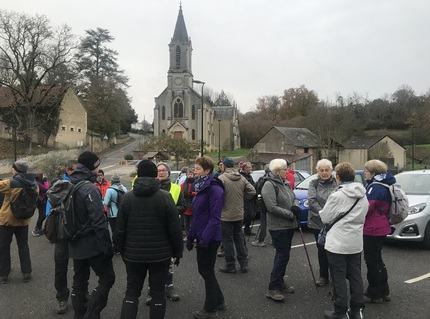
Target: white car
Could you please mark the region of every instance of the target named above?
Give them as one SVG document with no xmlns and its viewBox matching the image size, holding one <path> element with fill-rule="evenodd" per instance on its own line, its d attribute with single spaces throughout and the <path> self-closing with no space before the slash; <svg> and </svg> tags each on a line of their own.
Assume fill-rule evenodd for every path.
<svg viewBox="0 0 430 319">
<path fill-rule="evenodd" d="M 426 248 L 430 248 L 430 170 L 417 170 L 415 171 L 408 171 L 395 175 L 397 185 L 399 185 L 408 197 L 410 209 L 408 217 L 405 220 L 398 224 L 391 226 L 392 233 L 386 237 L 389 239 L 404 241 L 421 241 Z"/>
</svg>

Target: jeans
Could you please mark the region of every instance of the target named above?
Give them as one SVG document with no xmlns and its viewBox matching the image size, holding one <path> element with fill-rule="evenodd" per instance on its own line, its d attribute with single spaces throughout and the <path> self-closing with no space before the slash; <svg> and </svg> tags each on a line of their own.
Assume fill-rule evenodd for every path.
<svg viewBox="0 0 430 319">
<path fill-rule="evenodd" d="M 55 243 L 54 251 L 55 273 L 55 278 L 54 285 L 57 292 L 56 297 L 58 301 L 63 301 L 69 299 L 70 291 L 67 285 L 67 277 L 69 258 L 69 250 L 67 241 L 59 241 Z"/>
<path fill-rule="evenodd" d="M 251 227 L 252 220 L 255 214 L 254 213 L 254 209 L 255 209 L 253 200 L 249 201 L 244 201 L 244 220 L 243 224 L 245 228 L 245 230 L 250 230 L 250 225 Z"/>
<path fill-rule="evenodd" d="M 367 273 L 368 287 L 366 291 L 366 295 L 373 299 L 379 299 L 390 294 L 388 282 L 388 276 L 386 267 L 382 259 L 382 253 L 383 241 L 386 236 L 363 236 L 364 248 L 364 259 L 367 266 Z"/>
<path fill-rule="evenodd" d="M 271 234 L 273 246 L 276 251 L 272 271 L 270 277 L 269 290 L 279 290 L 284 282 L 283 278 L 285 275 L 287 265 L 290 257 L 291 245 L 292 239 L 294 235 L 294 229 L 284 229 L 282 230 L 269 230 L 270 234 Z"/>
<path fill-rule="evenodd" d="M 71 297 L 75 314 L 74 319 L 99 319 L 101 311 L 104 309 L 107 303 L 109 292 L 115 281 L 115 275 L 112 262 L 112 256 L 106 256 L 101 254 L 88 259 L 81 260 L 73 259 L 74 269 L 73 283 Z M 89 299 L 87 295 L 88 289 L 88 282 L 90 275 L 90 269 L 92 269 L 99 278 L 97 287 L 93 290 Z"/>
<path fill-rule="evenodd" d="M 37 204 L 38 216 L 38 217 L 35 228 L 36 230 L 40 231 L 42 230 L 42 226 L 43 222 L 46 218 L 46 203 L 42 204 Z"/>
<path fill-rule="evenodd" d="M 28 226 L 0 226 L 0 276 L 6 277 L 10 274 L 11 268 L 11 261 L 10 248 L 12 240 L 13 235 L 15 235 L 16 240 L 18 248 L 21 270 L 23 274 L 32 273 L 32 268 L 28 243 Z"/>
<path fill-rule="evenodd" d="M 333 283 L 333 292 L 334 310 L 336 314 L 343 315 L 348 311 L 348 301 L 347 280 L 349 281 L 350 295 L 350 307 L 353 312 L 357 312 L 360 308 L 364 308 L 363 283 L 361 275 L 361 253 L 351 254 L 338 254 L 327 251 L 328 261 Z"/>
<path fill-rule="evenodd" d="M 208 312 L 215 312 L 220 304 L 224 303 L 224 297 L 217 280 L 215 274 L 214 269 L 216 260 L 217 250 L 220 245 L 220 242 L 210 242 L 207 248 L 201 248 L 197 246 L 197 256 L 198 270 L 205 282 L 205 290 L 206 294 L 204 308 Z"/>
<path fill-rule="evenodd" d="M 258 239 L 261 243 L 262 242 L 265 240 L 267 229 L 267 211 L 263 209 L 260 212 L 260 225 L 258 233 Z"/>
<path fill-rule="evenodd" d="M 241 267 L 248 267 L 247 252 L 244 240 L 244 235 L 242 229 L 242 219 L 237 221 L 229 222 L 223 221 L 221 222 L 222 236 L 222 241 L 225 253 L 226 269 L 235 269 L 235 248 L 237 253 L 237 259 Z"/>
<path fill-rule="evenodd" d="M 320 231 L 321 230 L 310 228 L 314 235 L 318 252 L 319 271 L 320 277 L 327 279 L 329 278 L 328 262 L 326 250 L 325 250 L 324 246 L 318 244 L 318 235 Z"/>
<path fill-rule="evenodd" d="M 164 318 L 166 306 L 165 297 L 165 288 L 166 274 L 170 265 L 170 259 L 165 261 L 154 263 L 139 263 L 125 262 L 127 275 L 127 286 L 122 308 L 121 313 L 121 319 L 136 318 L 138 307 L 138 300 L 141 295 L 143 285 L 147 274 L 149 271 L 149 285 L 152 299 L 150 307 L 150 319 L 160 319 Z"/>
</svg>

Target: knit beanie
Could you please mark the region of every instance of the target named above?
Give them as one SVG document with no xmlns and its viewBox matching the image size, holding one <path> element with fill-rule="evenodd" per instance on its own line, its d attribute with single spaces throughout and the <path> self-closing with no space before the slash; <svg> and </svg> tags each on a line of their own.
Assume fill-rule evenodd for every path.
<svg viewBox="0 0 430 319">
<path fill-rule="evenodd" d="M 100 160 L 98 156 L 94 153 L 89 151 L 84 151 L 84 152 L 80 154 L 78 158 L 78 162 L 87 168 L 91 171 L 98 167 L 100 164 Z"/>
<path fill-rule="evenodd" d="M 137 170 L 138 177 L 149 177 L 156 178 L 158 174 L 157 169 L 157 167 L 152 161 L 148 160 L 141 160 L 138 166 L 138 172 Z"/>
<path fill-rule="evenodd" d="M 167 163 L 163 162 L 159 162 L 157 165 L 157 169 L 160 165 L 164 165 L 166 168 L 168 172 L 169 177 L 171 173 L 171 169 L 170 167 Z"/>
<path fill-rule="evenodd" d="M 232 158 L 230 157 L 226 157 L 223 161 L 223 165 L 227 168 L 230 168 L 234 167 L 234 162 Z"/>
<path fill-rule="evenodd" d="M 28 162 L 23 160 L 19 160 L 15 162 L 14 163 L 12 167 L 19 173 L 27 173 L 28 167 Z"/>
<path fill-rule="evenodd" d="M 111 182 L 114 184 L 115 183 L 120 183 L 120 176 L 116 174 L 114 174 L 111 178 Z"/>
</svg>

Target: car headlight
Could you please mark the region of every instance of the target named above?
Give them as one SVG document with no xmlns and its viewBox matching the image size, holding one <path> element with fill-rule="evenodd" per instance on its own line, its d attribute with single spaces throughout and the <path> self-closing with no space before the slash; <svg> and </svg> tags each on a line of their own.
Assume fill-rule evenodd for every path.
<svg viewBox="0 0 430 319">
<path fill-rule="evenodd" d="M 414 214 L 419 213 L 425 209 L 426 207 L 426 203 L 419 203 L 421 204 L 417 204 L 409 207 L 409 214 Z"/>
<path fill-rule="evenodd" d="M 306 208 L 310 207 L 309 206 L 308 199 L 305 199 L 303 202 L 303 206 Z"/>
</svg>

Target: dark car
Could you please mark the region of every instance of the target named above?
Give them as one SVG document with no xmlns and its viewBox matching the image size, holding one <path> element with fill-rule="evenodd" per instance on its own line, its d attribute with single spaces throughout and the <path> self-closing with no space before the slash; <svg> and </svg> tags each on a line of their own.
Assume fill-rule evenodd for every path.
<svg viewBox="0 0 430 319">
<path fill-rule="evenodd" d="M 309 185 L 311 181 L 317 178 L 317 174 L 313 174 L 300 183 L 295 187 L 294 192 L 297 198 L 300 202 L 300 207 L 302 210 L 300 221 L 301 224 L 305 225 L 307 224 L 308 216 L 309 203 L 308 202 L 308 193 Z M 364 170 L 355 170 L 355 181 L 361 183 L 365 186 Z"/>
</svg>

